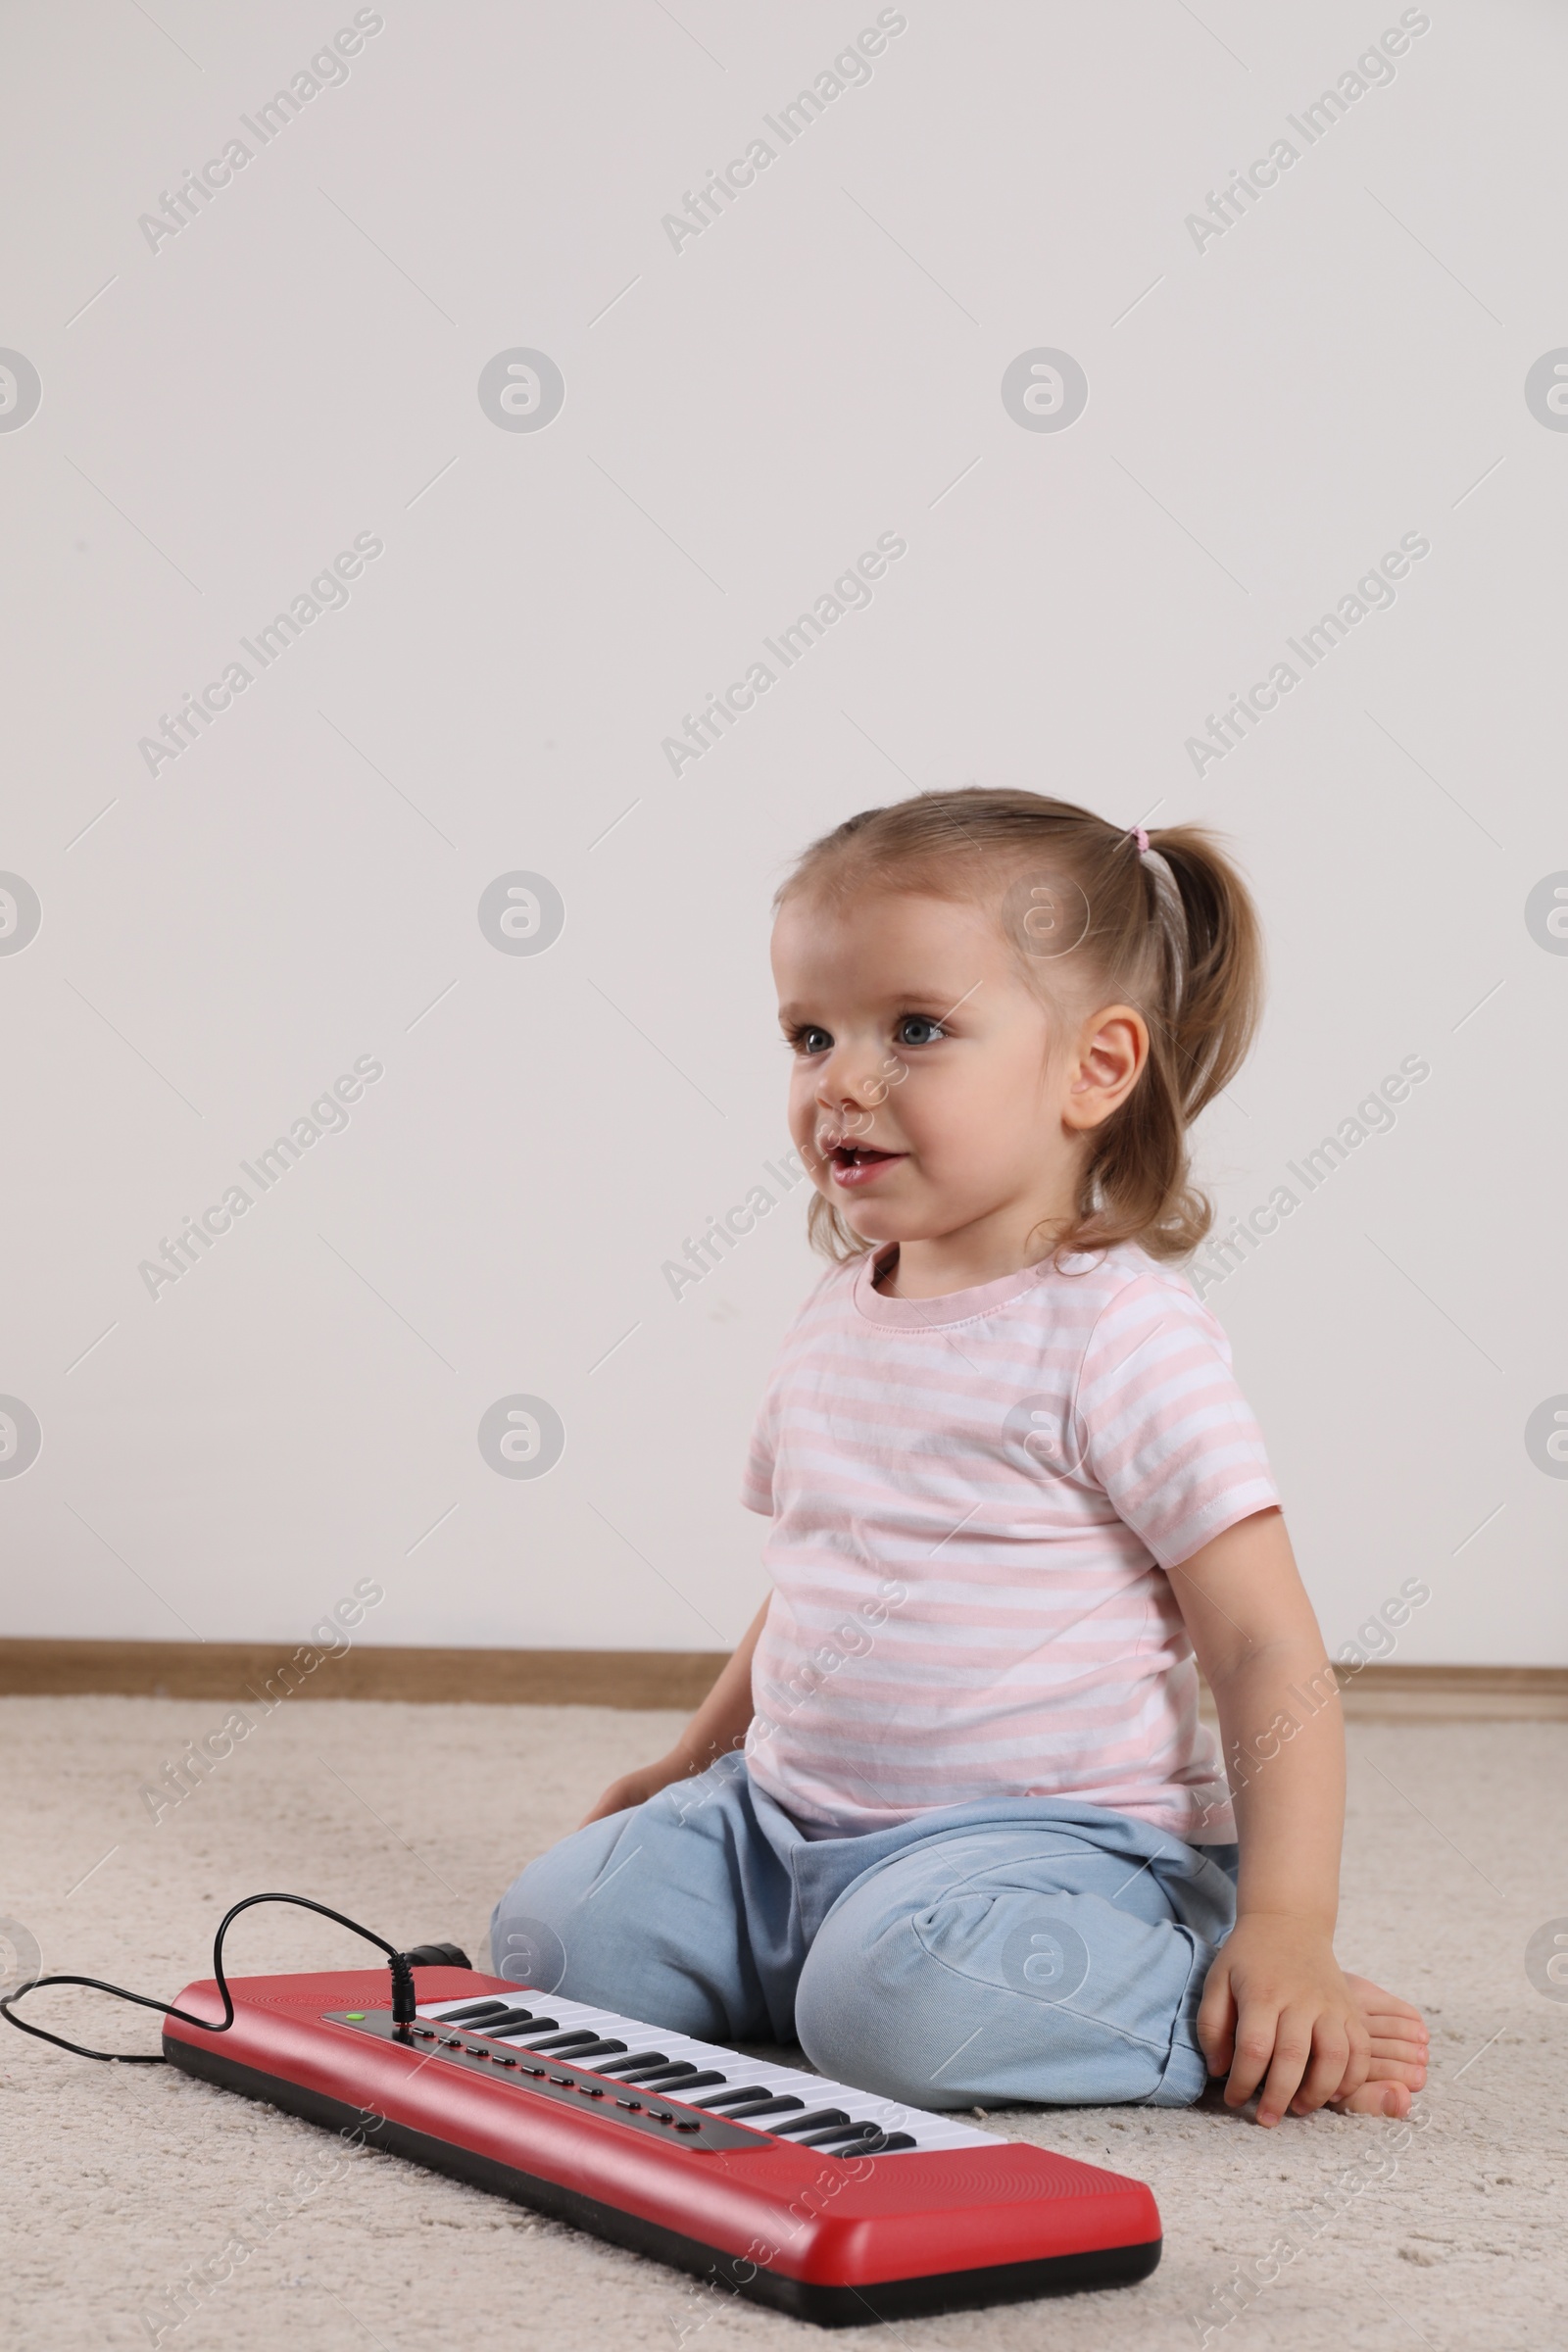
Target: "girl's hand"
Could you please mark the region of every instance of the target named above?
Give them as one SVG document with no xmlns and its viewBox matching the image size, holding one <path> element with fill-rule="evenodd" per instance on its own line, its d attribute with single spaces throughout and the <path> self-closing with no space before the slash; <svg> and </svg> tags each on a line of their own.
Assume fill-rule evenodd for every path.
<svg viewBox="0 0 1568 2352">
<path fill-rule="evenodd" d="M 695 1769 L 690 1759 L 681 1755 L 672 1754 L 657 1762 L 634 1770 L 612 1783 L 578 1826 L 585 1827 L 597 1820 L 644 1803 L 672 1782 L 686 1777 Z"/>
<path fill-rule="evenodd" d="M 751 1660 L 770 1605 L 771 1595 L 760 1608 L 745 1637 L 720 1673 L 710 1692 L 683 1730 L 674 1747 L 661 1760 L 620 1777 L 606 1789 L 579 1827 L 643 1803 L 672 1783 L 705 1771 L 720 1757 L 744 1747 L 752 1718 Z"/>
<path fill-rule="evenodd" d="M 1330 1937 L 1317 1924 L 1282 1915 L 1243 1915 L 1209 1970 L 1199 2014 L 1198 2034 L 1211 2075 L 1229 2074 L 1224 2103 L 1239 2108 L 1260 2087 L 1257 2122 L 1275 2126 L 1287 2111 L 1303 2115 L 1327 2103 L 1348 2101 L 1367 2082 L 1372 2042 L 1360 2007 L 1335 1958 Z"/>
</svg>

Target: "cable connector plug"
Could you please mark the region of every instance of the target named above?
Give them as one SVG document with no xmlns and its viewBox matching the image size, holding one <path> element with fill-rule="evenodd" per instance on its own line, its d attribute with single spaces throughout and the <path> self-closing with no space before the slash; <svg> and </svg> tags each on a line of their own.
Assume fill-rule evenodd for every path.
<svg viewBox="0 0 1568 2352">
<path fill-rule="evenodd" d="M 405 1952 L 394 1952 L 389 1956 L 392 1995 L 392 2019 L 395 2027 L 408 2027 L 416 2020 L 416 1998 L 411 1957 Z"/>
</svg>

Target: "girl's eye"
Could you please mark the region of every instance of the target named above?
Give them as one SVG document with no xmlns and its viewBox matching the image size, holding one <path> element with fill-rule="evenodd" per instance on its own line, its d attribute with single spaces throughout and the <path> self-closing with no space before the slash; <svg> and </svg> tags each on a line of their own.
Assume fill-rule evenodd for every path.
<svg viewBox="0 0 1568 2352">
<path fill-rule="evenodd" d="M 942 1024 L 929 1016 L 908 1015 L 901 1017 L 896 1030 L 896 1043 L 915 1047 L 940 1040 L 946 1033 Z"/>
<path fill-rule="evenodd" d="M 829 1051 L 833 1042 L 828 1032 L 817 1026 L 808 1024 L 796 1029 L 791 1036 L 790 1042 L 797 1053 L 806 1055 L 814 1055 Z"/>
</svg>

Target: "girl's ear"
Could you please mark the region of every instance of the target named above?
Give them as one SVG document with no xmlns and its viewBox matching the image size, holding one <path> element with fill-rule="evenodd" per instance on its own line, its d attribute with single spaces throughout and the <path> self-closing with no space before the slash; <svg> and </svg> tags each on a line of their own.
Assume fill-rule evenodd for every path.
<svg viewBox="0 0 1568 2352">
<path fill-rule="evenodd" d="M 1063 1125 L 1080 1132 L 1091 1131 L 1102 1124 L 1128 1097 L 1141 1076 L 1149 1055 L 1149 1031 L 1143 1015 L 1127 1004 L 1116 1004 L 1092 1014 L 1083 1026 L 1075 1055 L 1069 1067 L 1062 1108 Z"/>
</svg>

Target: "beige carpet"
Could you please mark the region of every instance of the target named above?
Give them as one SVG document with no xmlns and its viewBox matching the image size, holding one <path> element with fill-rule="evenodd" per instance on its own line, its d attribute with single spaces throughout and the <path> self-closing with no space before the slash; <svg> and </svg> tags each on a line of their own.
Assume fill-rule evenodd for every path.
<svg viewBox="0 0 1568 2352">
<path fill-rule="evenodd" d="M 1568 2342 L 1564 2118 L 1568 2007 L 1533 1990 L 1522 1961 L 1532 1932 L 1568 1911 L 1568 1838 L 1562 1804 L 1568 1726 L 1352 1726 L 1352 1808 L 1341 1955 L 1426 2008 L 1436 2055 L 1421 2130 L 1401 2153 L 1393 2125 L 1321 2116 L 1266 2133 L 1222 2112 L 1013 2111 L 998 2119 L 1004 2132 L 1146 2178 L 1165 2216 L 1166 2255 L 1152 2280 L 1129 2290 L 898 2325 L 904 2346 L 1141 2352 L 1211 2342 L 1241 2347 L 1553 2348 Z M 169 2290 L 245 2231 L 266 2241 L 161 2341 L 178 2352 L 494 2346 L 770 2347 L 825 2337 L 509 2205 L 376 2154 L 340 2158 L 332 2135 L 161 2069 L 92 2066 L 0 2029 L 0 2156 L 7 2232 L 0 2339 L 11 2352 L 107 2352 L 151 2342 L 143 2313 L 170 2318 Z M 457 1937 L 479 1959 L 490 1901 L 519 1863 L 567 1829 L 609 1777 L 666 1746 L 674 1718 L 595 1710 L 430 1707 L 294 1701 L 279 1709 L 198 1792 L 154 1828 L 137 1791 L 226 1711 L 219 1705 L 88 1698 L 0 1701 L 6 1826 L 0 1910 L 38 1938 L 46 1968 L 95 1974 L 169 1997 L 207 1968 L 215 1919 L 238 1895 L 271 1886 L 317 1895 L 406 1940 Z M 232 1954 L 238 1971 L 363 1962 L 363 1949 L 324 1924 L 280 1911 L 254 1915 Z M 102 2003 L 82 2038 L 155 2047 L 156 2021 Z M 1251 2281 L 1240 2302 L 1219 2299 L 1240 2270 Z"/>
</svg>

